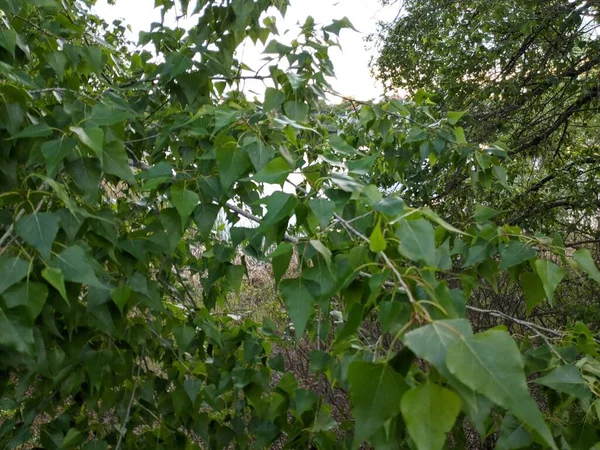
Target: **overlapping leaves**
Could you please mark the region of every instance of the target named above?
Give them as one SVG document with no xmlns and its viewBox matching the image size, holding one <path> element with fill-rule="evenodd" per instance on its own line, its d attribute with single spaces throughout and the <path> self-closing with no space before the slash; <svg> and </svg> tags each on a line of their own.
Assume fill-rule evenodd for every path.
<svg viewBox="0 0 600 450">
<path fill-rule="evenodd" d="M 0 443 L 14 447 L 34 439 L 29 430 L 43 415 L 39 444 L 46 448 L 228 448 L 269 448 L 279 438 L 290 448 L 356 448 L 368 439 L 377 449 L 399 444 L 437 450 L 467 415 L 485 440 L 492 412 L 503 415 L 500 443 L 528 440 L 553 448 L 553 432 L 529 394 L 522 357 L 514 340 L 503 330 L 474 333 L 466 317 L 470 290 L 480 283 L 492 284 L 507 272 L 522 285 L 528 312 L 556 298 L 567 270 L 562 249 L 542 238 L 535 241 L 516 227 L 493 225 L 497 211 L 481 206 L 474 208 L 475 223 L 449 224 L 428 208 L 411 208 L 411 192 L 419 187 L 410 175 L 414 170 L 475 170 L 474 182 L 507 184 L 501 165 L 502 152 L 469 146 L 457 112 L 437 121 L 435 108 L 421 99 L 325 108 L 321 102 L 331 70 L 327 52 L 333 36 L 352 25 L 344 18 L 321 30 L 308 18 L 295 48 L 273 40 L 266 46 L 272 83 L 262 102 L 249 102 L 235 87 L 245 66 L 235 59 L 236 49 L 246 38 L 265 42 L 275 29 L 273 18 L 262 18 L 271 5 L 285 11 L 287 1 L 229 2 L 197 2 L 198 24 L 186 32 L 159 24 L 140 36 L 160 57 L 126 46 L 123 26 L 108 27 L 71 2 L 72 12 L 57 2 L 0 3 L 10 20 L 0 39 L 2 67 L 10 82 L 1 85 L 0 132 L 7 148 L 0 154 L 2 227 L 0 237 L 0 368 L 10 381 L 0 388 L 0 409 L 7 419 L 0 428 Z M 570 349 L 550 344 L 547 357 L 536 356 L 537 384 L 570 402 L 591 400 L 595 365 L 576 365 Z M 273 319 L 259 324 L 229 310 L 230 300 L 246 287 L 249 258 L 270 264 L 278 300 Z M 347 403 L 333 406 L 309 383 L 301 383 L 282 355 L 306 344 L 317 348 L 308 365 Z M 573 340 L 580 351 L 597 358 L 596 341 L 580 325 Z M 573 264 L 593 280 L 599 273 L 589 253 L 578 251 Z M 374 340 L 365 334 L 374 315 L 383 327 Z M 17 13 L 36 26 L 25 28 Z M 158 2 L 166 13 L 174 3 Z M 110 425 L 95 419 L 110 415 Z"/>
</svg>

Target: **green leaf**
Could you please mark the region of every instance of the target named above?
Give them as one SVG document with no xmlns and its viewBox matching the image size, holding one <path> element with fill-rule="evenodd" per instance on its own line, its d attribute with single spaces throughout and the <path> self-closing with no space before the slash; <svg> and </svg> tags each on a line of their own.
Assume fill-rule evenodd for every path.
<svg viewBox="0 0 600 450">
<path fill-rule="evenodd" d="M 173 334 L 178 347 L 179 354 L 183 354 L 190 344 L 194 338 L 196 334 L 195 330 L 191 326 L 183 325 L 173 329 Z"/>
<path fill-rule="evenodd" d="M 558 367 L 548 374 L 535 380 L 534 383 L 546 386 L 552 389 L 560 391 L 581 399 L 586 400 L 592 398 L 592 393 L 588 385 L 581 374 L 580 370 L 575 365 L 563 365 Z"/>
<path fill-rule="evenodd" d="M 378 153 L 361 158 L 345 162 L 350 173 L 353 173 L 359 175 L 368 175 L 373 171 L 372 167 L 379 157 Z"/>
<path fill-rule="evenodd" d="M 14 29 L 7 28 L 9 29 L 3 29 L 0 33 L 0 46 L 7 50 L 11 55 L 14 60 L 17 40 L 17 34 Z"/>
<path fill-rule="evenodd" d="M 180 185 L 173 185 L 169 190 L 170 203 L 175 207 L 181 219 L 182 232 L 184 230 L 188 219 L 198 205 L 200 200 L 198 194 L 185 188 Z"/>
<path fill-rule="evenodd" d="M 331 417 L 330 411 L 321 408 L 318 413 L 311 428 L 311 433 L 317 433 L 321 431 L 328 431 L 333 429 L 337 426 L 337 422 Z"/>
<path fill-rule="evenodd" d="M 377 253 L 385 251 L 387 247 L 387 243 L 384 236 L 382 231 L 380 222 L 378 222 L 375 227 L 374 227 L 369 239 L 369 247 L 372 252 Z"/>
<path fill-rule="evenodd" d="M 482 151 L 475 151 L 474 155 L 476 160 L 478 164 L 481 169 L 486 170 L 490 168 L 491 162 L 491 157 L 489 154 Z"/>
<path fill-rule="evenodd" d="M 402 255 L 414 261 L 423 262 L 429 267 L 436 267 L 437 261 L 435 247 L 434 230 L 432 225 L 426 219 L 410 220 L 408 221 L 403 219 L 398 223 L 398 227 L 396 234 L 400 241 L 399 250 Z"/>
<path fill-rule="evenodd" d="M 104 139 L 104 133 L 102 129 L 97 127 L 84 128 L 71 126 L 70 129 L 78 138 L 82 144 L 94 151 L 96 156 L 100 159 L 102 159 Z"/>
<path fill-rule="evenodd" d="M 506 269 L 522 263 L 536 257 L 536 250 L 533 248 L 518 241 L 511 241 L 507 244 L 500 244 L 499 249 L 501 260 L 499 267 L 500 270 Z"/>
<path fill-rule="evenodd" d="M 492 257 L 496 251 L 496 247 L 488 241 L 484 239 L 476 239 L 475 244 L 470 247 L 469 246 L 467 258 L 465 262 L 465 267 L 469 267 L 480 263 L 487 259 Z"/>
<path fill-rule="evenodd" d="M 110 126 L 126 120 L 135 118 L 137 115 L 134 111 L 121 109 L 114 105 L 98 104 L 93 107 L 90 115 L 87 120 L 92 127 Z"/>
<path fill-rule="evenodd" d="M 257 182 L 280 184 L 284 183 L 292 171 L 292 169 L 283 157 L 276 157 L 265 166 L 254 176 L 254 180 Z"/>
<path fill-rule="evenodd" d="M 216 150 L 216 156 L 217 164 L 219 171 L 219 175 L 224 192 L 226 191 L 239 179 L 241 175 L 245 173 L 250 166 L 251 162 L 248 154 L 235 147 L 227 147 Z"/>
<path fill-rule="evenodd" d="M 295 196 L 283 192 L 277 191 L 270 196 L 264 199 L 267 209 L 267 213 L 263 219 L 261 226 L 259 228 L 261 231 L 285 219 L 289 219 L 297 203 Z"/>
<path fill-rule="evenodd" d="M 51 248 L 59 229 L 59 221 L 58 216 L 53 213 L 35 212 L 34 213 L 24 216 L 16 223 L 15 228 L 16 233 L 26 242 L 30 245 L 36 248 L 44 259 L 49 259 L 51 255 Z"/>
<path fill-rule="evenodd" d="M 252 163 L 256 170 L 259 171 L 267 165 L 273 158 L 275 154 L 275 150 L 270 146 L 265 145 L 262 141 L 257 142 L 253 142 L 245 147 L 248 153 Z"/>
<path fill-rule="evenodd" d="M 331 147 L 336 151 L 344 155 L 349 156 L 353 156 L 357 154 L 356 149 L 348 144 L 345 140 L 338 135 L 329 135 L 328 140 Z"/>
<path fill-rule="evenodd" d="M 272 266 L 275 282 L 278 283 L 288 270 L 291 259 L 293 255 L 293 250 L 294 248 L 292 244 L 285 242 L 279 244 L 275 251 L 272 252 L 269 256 L 272 261 Z"/>
<path fill-rule="evenodd" d="M 341 30 L 347 28 L 352 30 L 357 31 L 347 17 L 343 17 L 343 18 L 338 20 L 336 19 L 333 20 L 332 23 L 322 28 L 325 31 L 330 32 L 338 36 Z"/>
<path fill-rule="evenodd" d="M 86 199 L 90 202 L 96 202 L 100 191 L 100 182 L 102 174 L 100 164 L 100 159 L 85 157 L 83 158 L 79 158 L 66 164 L 67 171 L 72 177 L 74 182 L 79 190 L 86 194 Z"/>
<path fill-rule="evenodd" d="M 455 138 L 457 143 L 462 144 L 467 144 L 464 131 L 462 127 L 456 127 L 454 128 L 454 132 Z"/>
<path fill-rule="evenodd" d="M 243 113 L 243 110 L 237 108 L 233 108 L 224 105 L 216 109 L 214 114 L 215 118 L 215 123 L 213 132 L 216 134 L 219 131 L 235 122 L 238 117 Z"/>
<path fill-rule="evenodd" d="M 462 111 L 463 112 L 448 112 L 447 115 L 447 119 L 449 124 L 451 125 L 455 125 L 466 112 Z"/>
<path fill-rule="evenodd" d="M 410 435 L 418 450 L 442 450 L 446 439 L 446 435 L 452 428 L 461 408 L 460 398 L 453 392 L 431 382 L 407 391 L 402 398 L 401 407 L 403 417 Z"/>
<path fill-rule="evenodd" d="M 104 145 L 101 160 L 101 164 L 104 171 L 109 174 L 114 175 L 124 180 L 133 185 L 137 184 L 129 165 L 128 157 L 123 144 L 121 141 L 113 141 Z"/>
<path fill-rule="evenodd" d="M 452 267 L 452 261 L 450 253 L 449 244 L 450 246 L 450 240 L 446 239 L 443 244 L 439 246 L 436 250 L 436 259 L 437 257 L 436 266 L 441 270 L 450 270 Z"/>
<path fill-rule="evenodd" d="M 136 175 L 137 180 L 142 180 L 143 190 L 148 191 L 155 189 L 164 183 L 171 181 L 173 177 L 173 168 L 168 162 L 163 161 L 154 165 L 148 169 Z"/>
<path fill-rule="evenodd" d="M 10 319 L 0 307 L 0 345 L 8 348 L 20 353 L 31 354 L 34 346 L 34 341 L 33 330 L 29 327 L 22 324 L 16 318 L 10 317 Z"/>
<path fill-rule="evenodd" d="M 523 272 L 520 276 L 520 283 L 524 293 L 528 315 L 530 314 L 534 307 L 541 303 L 546 298 L 544 287 L 541 280 L 535 272 Z"/>
<path fill-rule="evenodd" d="M 46 60 L 50 66 L 55 72 L 58 76 L 61 81 L 63 79 L 64 71 L 67 62 L 67 58 L 64 52 L 56 50 L 45 54 Z"/>
<path fill-rule="evenodd" d="M 366 188 L 364 184 L 349 176 L 339 173 L 332 173 L 330 176 L 331 181 L 337 186 L 344 191 L 349 192 L 354 194 L 361 192 Z"/>
<path fill-rule="evenodd" d="M 221 208 L 217 205 L 213 204 L 199 204 L 195 209 L 193 215 L 193 219 L 196 225 L 201 236 L 208 239 L 213 228 L 219 212 Z"/>
<path fill-rule="evenodd" d="M 0 256 L 0 294 L 7 290 L 8 288 L 22 280 L 29 272 L 29 263 L 18 257 L 8 257 Z"/>
<path fill-rule="evenodd" d="M 320 241 L 315 239 L 311 239 L 310 242 L 311 246 L 321 254 L 326 262 L 327 266 L 330 267 L 331 265 L 331 260 L 332 256 L 331 252 L 327 246 Z"/>
<path fill-rule="evenodd" d="M 67 281 L 84 284 L 90 286 L 101 288 L 105 288 L 104 284 L 99 281 L 94 272 L 94 268 L 91 263 L 89 258 L 81 247 L 74 245 L 66 249 L 54 258 L 52 266 L 61 270 L 65 281 Z"/>
<path fill-rule="evenodd" d="M 335 207 L 335 203 L 329 199 L 321 198 L 313 198 L 308 201 L 308 205 L 311 211 L 314 213 L 318 220 L 321 228 L 324 229 L 328 226 L 334 213 Z"/>
<path fill-rule="evenodd" d="M 133 291 L 131 287 L 127 286 L 121 286 L 116 288 L 111 291 L 110 296 L 113 301 L 118 307 L 120 312 L 123 313 L 123 310 L 129 299 Z"/>
<path fill-rule="evenodd" d="M 46 137 L 52 135 L 52 129 L 48 125 L 44 123 L 34 125 L 30 126 L 11 136 L 8 140 L 13 140 L 21 138 L 33 138 Z"/>
<path fill-rule="evenodd" d="M 97 75 L 100 75 L 102 72 L 104 64 L 103 54 L 101 49 L 95 46 L 85 46 L 82 56 L 86 62 Z"/>
<path fill-rule="evenodd" d="M 524 448 L 528 448 L 533 443 L 533 439 L 522 423 L 513 416 L 509 414 L 504 417 L 502 423 L 498 440 L 496 444 L 496 450 L 510 450 Z"/>
<path fill-rule="evenodd" d="M 446 367 L 446 356 L 448 348 L 464 336 L 471 336 L 473 333 L 469 321 L 465 319 L 452 319 L 435 321 L 428 325 L 423 326 L 411 331 L 404 336 L 404 342 L 413 353 L 431 363 L 442 375 L 446 376 L 450 374 Z"/>
<path fill-rule="evenodd" d="M 67 433 L 63 439 L 60 446 L 61 449 L 67 449 L 75 447 L 82 443 L 86 438 L 86 434 L 80 431 L 75 428 L 70 428 Z"/>
<path fill-rule="evenodd" d="M 393 218 L 398 216 L 402 214 L 404 210 L 405 205 L 404 201 L 398 198 L 389 196 L 385 198 L 374 205 L 373 204 L 373 209 L 384 214 L 389 217 Z"/>
<path fill-rule="evenodd" d="M 429 218 L 447 230 L 459 234 L 464 235 L 468 234 L 455 227 L 446 221 L 441 218 L 438 214 L 433 211 L 428 207 L 423 207 L 418 210 L 421 214 Z"/>
<path fill-rule="evenodd" d="M 55 212 L 59 218 L 61 227 L 65 232 L 69 241 L 75 241 L 77 234 L 81 228 L 83 221 L 79 218 L 73 215 L 68 209 L 62 208 Z"/>
<path fill-rule="evenodd" d="M 238 0 L 232 2 L 232 9 L 234 10 L 236 17 L 236 30 L 243 30 L 246 24 L 247 19 L 251 15 L 254 10 L 255 6 L 254 2 L 250 0 Z"/>
<path fill-rule="evenodd" d="M 105 441 L 95 440 L 93 441 L 88 441 L 82 448 L 82 450 L 107 450 L 108 446 L 108 445 Z"/>
<path fill-rule="evenodd" d="M 594 261 L 589 250 L 587 249 L 580 249 L 573 253 L 573 257 L 578 267 L 586 273 L 590 278 L 600 284 L 600 272 L 596 266 Z"/>
<path fill-rule="evenodd" d="M 46 161 L 46 172 L 49 177 L 54 177 L 57 172 L 57 168 L 64 158 L 71 155 L 77 144 L 77 140 L 66 138 L 65 139 L 55 140 L 44 142 L 41 147 L 42 154 Z"/>
<path fill-rule="evenodd" d="M 298 341 L 303 335 L 308 319 L 312 313 L 315 300 L 310 292 L 301 278 L 295 278 L 281 281 L 279 289 L 284 299 L 288 312 L 290 318 L 294 326 L 296 334 Z"/>
<path fill-rule="evenodd" d="M 562 280 L 565 275 L 565 272 L 563 268 L 547 260 L 536 260 L 535 263 L 536 272 L 541 280 L 547 297 L 550 304 L 552 305 L 553 296 L 554 292 Z"/>
<path fill-rule="evenodd" d="M 68 298 L 66 292 L 64 276 L 61 270 L 57 268 L 46 267 L 46 268 L 42 270 L 42 275 L 44 279 L 50 283 L 60 294 L 64 300 L 68 303 Z"/>
<path fill-rule="evenodd" d="M 226 272 L 226 277 L 227 283 L 230 289 L 235 292 L 239 293 L 242 286 L 243 278 L 246 273 L 245 265 L 228 265 Z"/>
<path fill-rule="evenodd" d="M 185 226 L 182 222 L 178 212 L 175 208 L 167 208 L 160 211 L 160 222 L 166 232 L 169 245 L 170 251 L 174 252 L 183 234 Z"/>
<path fill-rule="evenodd" d="M 184 381 L 184 389 L 186 393 L 190 399 L 193 404 L 197 398 L 200 392 L 201 387 L 203 383 L 200 379 L 191 378 Z"/>
<path fill-rule="evenodd" d="M 33 323 L 40 314 L 48 296 L 48 289 L 45 284 L 34 282 L 28 282 L 14 286 L 3 294 L 4 300 L 7 308 L 14 308 L 20 306 L 26 307 L 32 322 Z"/>
<path fill-rule="evenodd" d="M 286 76 L 288 80 L 294 91 L 304 86 L 307 81 L 307 77 L 299 74 L 294 71 L 287 71 Z M 282 50 L 284 54 L 289 54 L 288 51 L 292 49 L 287 46 L 279 44 L 280 56 Z"/>
<path fill-rule="evenodd" d="M 474 217 L 477 223 L 484 223 L 493 217 L 501 213 L 491 208 L 481 205 L 477 205 L 475 208 Z"/>
<path fill-rule="evenodd" d="M 409 322 L 412 312 L 412 310 L 409 303 L 396 301 L 384 301 L 379 304 L 379 319 L 383 331 L 395 335 Z"/>
<path fill-rule="evenodd" d="M 492 167 L 492 172 L 501 185 L 507 189 L 511 189 L 507 181 L 507 175 L 506 170 L 505 168 L 501 166 L 496 165 Z"/>
<path fill-rule="evenodd" d="M 359 116 L 359 123 L 363 126 L 367 126 L 369 123 L 377 118 L 373 109 L 370 105 L 364 103 L 360 109 Z"/>
<path fill-rule="evenodd" d="M 409 389 L 404 378 L 385 363 L 375 363 L 363 361 L 355 361 L 350 364 L 348 371 L 348 380 L 353 414 L 355 421 L 355 434 L 352 448 L 356 449 L 366 440 L 370 437 L 388 420 L 399 414 L 401 410 L 400 404 L 403 394 Z"/>
<path fill-rule="evenodd" d="M 309 108 L 307 104 L 296 101 L 288 101 L 284 103 L 283 108 L 285 115 L 292 120 L 296 122 L 303 122 L 307 117 Z"/>
<path fill-rule="evenodd" d="M 161 78 L 165 77 L 167 81 L 171 80 L 181 74 L 192 68 L 193 63 L 192 59 L 187 56 L 183 55 L 180 51 L 170 53 L 165 56 L 165 61 L 161 75 Z"/>
<path fill-rule="evenodd" d="M 404 142 L 408 144 L 409 143 L 420 142 L 426 139 L 427 135 L 426 131 L 424 130 L 420 127 L 415 126 L 410 129 L 410 130 Z"/>
<path fill-rule="evenodd" d="M 450 372 L 468 387 L 487 397 L 495 403 L 509 411 L 539 434 L 546 444 L 554 449 L 557 448 L 551 433 L 536 404 L 529 394 L 523 369 L 523 360 L 515 342 L 506 332 L 499 330 L 489 330 L 482 333 L 468 337 L 463 337 L 449 348 L 446 357 L 446 364 Z"/>
<path fill-rule="evenodd" d="M 281 107 L 285 101 L 286 97 L 284 93 L 276 89 L 270 87 L 265 90 L 265 95 L 263 105 L 263 109 L 265 113 L 273 109 Z"/>
</svg>

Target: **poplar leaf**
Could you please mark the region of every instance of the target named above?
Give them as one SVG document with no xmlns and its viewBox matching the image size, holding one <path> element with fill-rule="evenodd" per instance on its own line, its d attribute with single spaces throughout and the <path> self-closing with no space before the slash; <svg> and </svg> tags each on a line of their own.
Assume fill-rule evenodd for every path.
<svg viewBox="0 0 600 450">
<path fill-rule="evenodd" d="M 355 420 L 355 434 L 352 448 L 357 449 L 363 442 L 369 438 L 388 420 L 400 414 L 401 408 L 400 404 L 403 394 L 408 390 L 408 386 L 404 378 L 385 363 L 375 363 L 364 361 L 355 361 L 350 364 L 348 371 L 348 378 L 353 415 Z"/>
<path fill-rule="evenodd" d="M 460 411 L 461 405 L 460 398 L 453 392 L 429 381 L 425 384 L 406 392 L 402 398 L 401 405 L 402 414 L 407 426 L 410 435 L 419 450 L 442 450 L 446 439 L 446 435 L 452 428 Z"/>
</svg>

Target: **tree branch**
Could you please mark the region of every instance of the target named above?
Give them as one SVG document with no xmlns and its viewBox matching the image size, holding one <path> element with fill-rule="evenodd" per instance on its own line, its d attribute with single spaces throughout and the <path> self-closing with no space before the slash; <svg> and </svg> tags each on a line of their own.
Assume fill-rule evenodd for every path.
<svg viewBox="0 0 600 450">
<path fill-rule="evenodd" d="M 590 90 L 581 97 L 566 110 L 555 120 L 553 124 L 541 132 L 535 137 L 511 152 L 510 155 L 515 155 L 523 152 L 539 144 L 549 137 L 566 122 L 570 119 L 570 117 L 581 109 L 581 107 L 592 101 L 593 99 L 598 98 L 599 94 L 598 92 Z"/>
</svg>

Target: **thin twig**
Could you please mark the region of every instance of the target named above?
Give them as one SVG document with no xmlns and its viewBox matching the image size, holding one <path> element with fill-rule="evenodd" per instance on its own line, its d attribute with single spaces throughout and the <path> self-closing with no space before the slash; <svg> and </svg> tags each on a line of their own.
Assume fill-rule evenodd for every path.
<svg viewBox="0 0 600 450">
<path fill-rule="evenodd" d="M 92 96 L 84 92 L 79 91 L 67 88 L 59 87 L 53 87 L 51 88 L 45 88 L 29 90 L 27 92 L 30 94 L 55 93 L 53 92 L 65 93 L 65 92 L 74 94 L 75 95 L 79 95 L 95 101 L 97 99 Z"/>
<path fill-rule="evenodd" d="M 133 140 L 125 141 L 124 144 L 128 144 L 146 141 L 146 140 L 150 140 L 154 138 L 158 137 L 162 134 L 156 134 L 148 136 L 147 136 L 143 138 L 135 139 Z"/>
<path fill-rule="evenodd" d="M 15 18 L 27 23 L 34 28 L 46 35 L 58 40 L 63 40 L 67 42 L 70 42 L 70 40 L 56 35 L 37 25 L 28 19 L 23 17 L 19 15 L 14 15 Z"/>
<path fill-rule="evenodd" d="M 558 337 L 564 335 L 561 332 L 538 325 L 521 319 L 516 318 L 497 310 L 487 310 L 478 308 L 473 306 L 467 305 L 466 308 L 471 311 L 476 313 L 489 315 L 495 317 L 508 320 L 526 327 L 533 330 L 537 331 L 541 331 L 554 336 Z"/>
<path fill-rule="evenodd" d="M 229 203 L 226 203 L 227 208 L 236 213 L 242 216 L 259 224 L 262 222 L 261 218 L 250 213 L 236 206 Z M 299 239 L 296 238 L 286 233 L 284 236 L 284 239 L 289 242 L 296 244 L 299 243 Z"/>
<path fill-rule="evenodd" d="M 175 270 L 177 276 L 186 294 L 194 306 L 198 309 L 199 309 L 199 305 L 196 300 L 192 295 L 188 288 L 184 282 L 182 277 L 177 267 L 173 266 Z"/>
<path fill-rule="evenodd" d="M 138 367 L 136 378 L 134 382 L 134 385 L 129 403 L 127 409 L 125 418 L 123 424 L 120 429 L 120 434 L 115 450 L 119 450 L 124 436 L 126 434 L 128 422 L 129 422 L 131 410 L 140 374 L 142 365 L 140 360 Z M 140 358 L 144 358 L 144 348 L 142 350 Z"/>
</svg>

